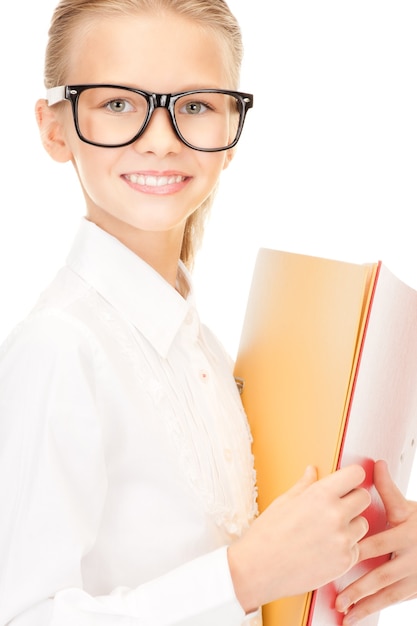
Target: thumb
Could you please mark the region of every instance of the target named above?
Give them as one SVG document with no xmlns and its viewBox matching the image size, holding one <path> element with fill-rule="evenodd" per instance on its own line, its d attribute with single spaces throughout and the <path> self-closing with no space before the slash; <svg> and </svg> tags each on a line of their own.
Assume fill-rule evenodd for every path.
<svg viewBox="0 0 417 626">
<path fill-rule="evenodd" d="M 288 494 L 295 495 L 300 494 L 306 490 L 310 486 L 315 482 L 316 482 L 318 478 L 317 474 L 317 470 L 313 465 L 307 466 L 303 475 L 287 492 Z"/>
<path fill-rule="evenodd" d="M 409 515 L 409 509 L 407 501 L 392 479 L 389 472 L 388 467 L 385 461 L 376 461 L 374 468 L 374 483 L 383 503 L 386 512 L 387 520 L 391 526 L 395 526 L 405 521 Z"/>
</svg>

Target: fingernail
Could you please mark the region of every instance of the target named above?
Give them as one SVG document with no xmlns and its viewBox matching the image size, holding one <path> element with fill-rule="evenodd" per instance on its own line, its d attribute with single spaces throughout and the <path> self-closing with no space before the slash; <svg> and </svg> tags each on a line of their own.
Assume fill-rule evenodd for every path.
<svg viewBox="0 0 417 626">
<path fill-rule="evenodd" d="M 348 597 L 347 596 L 340 595 L 337 599 L 337 610 L 342 613 L 345 613 L 349 607 L 351 603 Z"/>
<path fill-rule="evenodd" d="M 316 467 L 312 465 L 308 465 L 305 470 L 304 475 L 304 477 L 309 478 L 317 477 L 317 471 Z"/>
</svg>

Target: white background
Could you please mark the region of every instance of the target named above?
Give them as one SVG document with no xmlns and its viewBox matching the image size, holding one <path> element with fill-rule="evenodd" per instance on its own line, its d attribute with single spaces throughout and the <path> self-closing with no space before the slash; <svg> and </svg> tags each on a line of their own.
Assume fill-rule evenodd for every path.
<svg viewBox="0 0 417 626">
<path fill-rule="evenodd" d="M 195 272 L 201 315 L 220 337 L 232 355 L 236 353 L 255 256 L 259 247 L 270 247 L 361 263 L 381 259 L 397 276 L 417 289 L 417 239 L 415 222 L 417 205 L 417 9 L 416 0 L 333 0 L 229 1 L 242 26 L 246 51 L 241 89 L 255 93 L 255 108 L 249 113 L 244 135 L 233 163 L 224 174 Z M 41 147 L 33 114 L 34 101 L 43 94 L 42 67 L 47 28 L 55 0 L 29 1 L 5 3 L 0 24 L 1 80 L 1 140 L 3 200 L 0 207 L 0 284 L 1 288 L 0 341 L 27 312 L 64 259 L 83 211 L 83 202 L 71 166 L 52 163 Z M 416 624 L 417 608 L 415 601 L 384 612 L 379 624 Z M 417 466 L 416 462 L 408 494 L 417 500 Z"/>
</svg>

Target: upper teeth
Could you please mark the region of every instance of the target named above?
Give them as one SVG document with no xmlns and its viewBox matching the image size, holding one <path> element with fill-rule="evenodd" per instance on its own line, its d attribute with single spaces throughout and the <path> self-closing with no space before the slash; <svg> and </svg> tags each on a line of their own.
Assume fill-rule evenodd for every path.
<svg viewBox="0 0 417 626">
<path fill-rule="evenodd" d="M 173 176 L 156 176 L 137 174 L 139 175 L 133 174 L 126 176 L 130 181 L 135 184 L 150 186 L 162 186 L 182 182 L 184 179 L 184 177 L 179 175 Z"/>
</svg>

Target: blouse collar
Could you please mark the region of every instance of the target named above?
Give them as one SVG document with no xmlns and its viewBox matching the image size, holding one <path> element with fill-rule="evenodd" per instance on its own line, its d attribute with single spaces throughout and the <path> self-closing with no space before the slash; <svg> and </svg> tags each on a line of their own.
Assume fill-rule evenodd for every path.
<svg viewBox="0 0 417 626">
<path fill-rule="evenodd" d="M 179 269 L 189 286 L 188 295 L 186 300 L 156 271 L 117 239 L 86 219 L 83 219 L 67 260 L 67 265 L 137 328 L 163 357 L 167 356 L 170 347 L 194 302 L 194 296 L 189 272 L 180 260 Z"/>
</svg>

